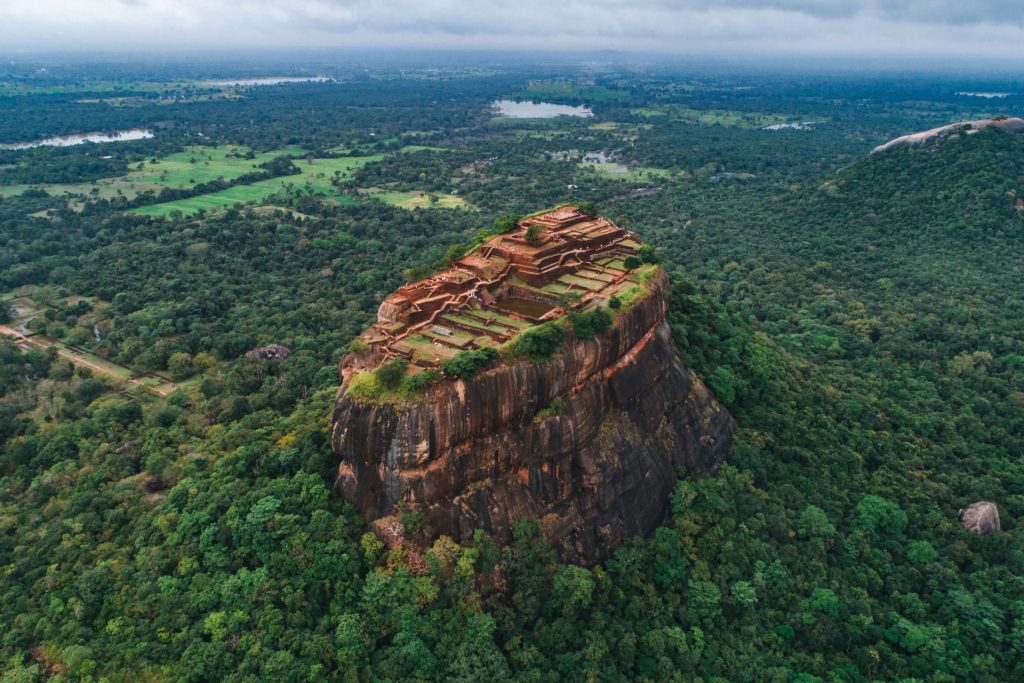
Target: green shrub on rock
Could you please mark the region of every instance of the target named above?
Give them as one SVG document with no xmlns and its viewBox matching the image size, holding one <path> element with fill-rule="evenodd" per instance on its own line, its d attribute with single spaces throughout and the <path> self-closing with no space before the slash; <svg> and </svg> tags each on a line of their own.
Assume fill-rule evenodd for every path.
<svg viewBox="0 0 1024 683">
<path fill-rule="evenodd" d="M 445 374 L 462 379 L 469 379 L 482 369 L 491 363 L 498 355 L 497 349 L 486 347 L 470 351 L 463 351 L 450 360 L 443 363 L 442 368 Z"/>
<path fill-rule="evenodd" d="M 538 361 L 546 360 L 560 348 L 564 339 L 565 333 L 565 328 L 554 322 L 547 322 L 523 333 L 509 344 L 509 348 L 513 353 L 528 356 L 531 360 Z"/>
<path fill-rule="evenodd" d="M 395 389 L 401 384 L 405 373 L 408 367 L 408 361 L 402 358 L 397 358 L 381 365 L 376 371 L 377 382 L 383 389 Z"/>
<path fill-rule="evenodd" d="M 573 326 L 573 331 L 578 338 L 589 340 L 594 339 L 596 335 L 605 332 L 612 325 L 612 317 L 607 309 L 599 307 L 582 313 L 574 313 L 569 316 Z"/>
</svg>

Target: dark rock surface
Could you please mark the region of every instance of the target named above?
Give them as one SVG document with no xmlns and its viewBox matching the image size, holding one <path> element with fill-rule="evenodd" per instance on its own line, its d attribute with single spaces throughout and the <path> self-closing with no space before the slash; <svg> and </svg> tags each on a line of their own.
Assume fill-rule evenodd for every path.
<svg viewBox="0 0 1024 683">
<path fill-rule="evenodd" d="M 958 517 L 964 527 L 973 533 L 979 535 L 984 535 L 994 531 L 1001 531 L 1001 524 L 997 506 L 993 503 L 985 501 L 979 501 L 959 510 Z"/>
<path fill-rule="evenodd" d="M 342 459 L 338 480 L 339 491 L 371 520 L 391 514 L 399 501 L 422 510 L 433 531 L 466 541 L 478 527 L 505 542 L 515 521 L 525 517 L 542 519 L 550 537 L 555 538 L 566 561 L 590 562 L 603 558 L 632 535 L 650 533 L 664 517 L 677 470 L 695 475 L 714 472 L 726 455 L 734 425 L 733 417 L 713 398 L 704 383 L 678 361 L 665 319 L 668 278 L 661 272 L 648 296 L 616 319 L 615 326 L 592 341 L 570 338 L 563 353 L 540 365 L 521 361 L 497 367 L 466 381 L 445 381 L 431 390 L 421 402 L 406 405 L 366 404 L 342 395 L 331 422 L 331 444 Z M 557 397 L 566 403 L 563 411 L 539 420 L 534 417 Z"/>
<path fill-rule="evenodd" d="M 251 350 L 244 355 L 248 360 L 279 360 L 288 358 L 292 352 L 287 347 L 276 344 L 271 344 Z"/>
</svg>

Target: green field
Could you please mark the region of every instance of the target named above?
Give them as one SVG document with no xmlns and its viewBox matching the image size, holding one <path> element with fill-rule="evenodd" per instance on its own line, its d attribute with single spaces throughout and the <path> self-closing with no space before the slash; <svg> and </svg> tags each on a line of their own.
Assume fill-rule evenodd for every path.
<svg viewBox="0 0 1024 683">
<path fill-rule="evenodd" d="M 446 148 L 424 145 L 405 145 L 400 151 L 404 153 L 409 153 L 421 151 L 428 151 L 445 152 L 450 150 Z"/>
<path fill-rule="evenodd" d="M 296 189 L 333 198 L 340 203 L 355 203 L 354 199 L 344 196 L 332 180 L 349 181 L 363 165 L 385 159 L 385 154 L 370 154 L 363 156 L 328 158 L 298 159 L 294 162 L 301 172 L 295 175 L 284 176 L 233 187 L 213 193 L 136 208 L 132 211 L 143 215 L 166 217 L 176 210 L 188 216 L 199 211 L 223 210 L 239 203 L 261 202 L 283 190 Z M 249 171 L 237 172 L 237 160 L 228 147 L 214 148 L 204 157 L 187 156 L 190 152 L 183 152 L 166 158 L 150 167 L 161 167 L 160 173 L 165 183 L 181 182 L 182 178 L 193 178 L 196 174 L 220 172 L 226 179 L 223 170 L 231 167 L 234 179 Z M 405 208 L 453 208 L 469 206 L 462 198 L 450 195 L 439 196 L 436 202 L 431 202 L 427 193 L 420 191 L 403 192 L 371 192 L 370 196 L 378 197 L 386 203 Z M 400 154 L 426 150 L 445 151 L 440 148 L 413 145 L 401 148 Z M 299 147 L 268 153 L 270 158 L 284 154 L 300 155 L 306 152 Z M 192 158 L 203 165 L 198 171 Z M 266 161 L 257 155 L 256 162 Z"/>
<path fill-rule="evenodd" d="M 131 370 L 123 366 L 110 361 L 93 353 L 81 351 L 70 347 L 63 342 L 57 341 L 46 345 L 63 352 L 64 351 L 74 358 L 84 360 L 86 365 L 95 367 L 105 373 L 123 380 L 127 379 L 133 375 Z M 155 380 L 151 382 L 151 385 L 158 386 L 166 382 L 164 380 Z"/>
<path fill-rule="evenodd" d="M 435 195 L 435 201 L 431 201 L 431 194 L 421 191 L 409 191 L 405 192 L 382 192 L 369 195 L 388 204 L 408 209 L 418 208 L 472 208 L 462 197 L 451 195 Z"/>
<path fill-rule="evenodd" d="M 573 131 L 559 129 L 546 131 L 527 130 L 523 129 L 519 129 L 512 131 L 512 133 L 524 137 L 538 139 L 551 140 L 557 137 L 570 135 Z M 503 119 L 500 121 L 510 121 L 513 119 Z"/>
<path fill-rule="evenodd" d="M 189 147 L 182 151 L 154 161 L 145 162 L 140 169 L 135 170 L 127 176 L 132 181 L 150 183 L 155 186 L 182 189 L 222 178 L 229 181 L 248 173 L 260 171 L 259 165 L 282 155 L 299 156 L 308 153 L 304 148 L 292 146 L 284 149 L 258 153 L 251 159 L 245 158 L 250 150 L 246 147 L 225 145 L 214 147 Z"/>
<path fill-rule="evenodd" d="M 216 180 L 233 181 L 247 174 L 261 171 L 260 165 L 282 155 L 302 157 L 309 151 L 299 146 L 252 154 L 246 146 L 224 145 L 220 146 L 192 146 L 171 155 L 134 164 L 127 175 L 85 183 L 0 186 L 0 197 L 18 195 L 29 189 L 40 189 L 57 196 L 109 199 L 122 196 L 130 200 L 147 191 L 160 192 L 163 188 L 186 189 Z M 285 189 L 298 189 L 335 198 L 340 203 L 355 203 L 354 199 L 344 196 L 331 180 L 348 181 L 363 165 L 383 159 L 385 154 L 368 154 L 360 156 L 327 158 L 296 158 L 294 163 L 300 170 L 299 174 L 273 178 L 197 196 L 139 207 L 131 211 L 143 215 L 165 217 L 178 210 L 187 216 L 202 211 L 222 210 L 238 204 L 261 202 Z M 404 208 L 460 208 L 469 206 L 461 197 L 442 194 L 433 203 L 425 191 L 370 193 L 386 203 Z M 420 145 L 407 145 L 399 153 L 425 151 L 446 151 L 442 148 Z"/>
<path fill-rule="evenodd" d="M 230 181 L 248 173 L 260 171 L 259 165 L 282 155 L 303 155 L 307 151 L 299 146 L 255 154 L 252 159 L 244 158 L 250 150 L 244 146 L 225 146 L 212 147 L 194 146 L 160 159 L 141 162 L 134 165 L 127 175 L 85 183 L 14 185 L 0 187 L 0 196 L 18 195 L 28 189 L 42 189 L 52 195 L 73 195 L 109 199 L 120 195 L 132 199 L 143 192 L 150 191 L 159 192 L 162 188 L 187 189 L 195 185 L 222 179 Z"/>
<path fill-rule="evenodd" d="M 383 159 L 382 154 L 357 157 L 323 158 L 297 160 L 296 165 L 302 170 L 299 174 L 279 177 L 260 181 L 247 185 L 239 185 L 217 192 L 136 208 L 132 212 L 152 216 L 168 216 L 174 211 L 180 211 L 187 216 L 202 210 L 217 210 L 229 208 L 238 203 L 260 202 L 285 189 L 293 188 L 336 197 L 343 202 L 353 203 L 352 199 L 341 197 L 339 189 L 330 183 L 333 178 L 350 179 L 353 173 L 365 164 Z"/>
<path fill-rule="evenodd" d="M 160 186 L 155 186 L 151 183 L 130 181 L 126 176 L 117 178 L 103 179 L 89 183 L 47 184 L 39 184 L 27 185 L 23 184 L 0 186 L 0 197 L 17 196 L 30 189 L 42 189 L 52 196 L 78 196 L 108 199 L 121 195 L 131 199 L 139 194 L 148 190 L 158 191 Z"/>
<path fill-rule="evenodd" d="M 582 163 L 582 167 L 591 169 L 605 177 L 633 182 L 654 181 L 667 179 L 672 173 L 665 169 L 650 167 L 628 167 L 615 163 Z"/>
<path fill-rule="evenodd" d="M 14 81 L 0 82 L 0 96 L 63 94 L 81 93 L 85 94 L 102 93 L 114 94 L 136 92 L 160 93 L 170 91 L 181 90 L 189 84 L 182 82 L 119 81 L 91 81 L 80 83 L 71 83 L 55 85 L 32 85 Z"/>
<path fill-rule="evenodd" d="M 543 99 L 557 100 L 566 98 L 584 100 L 590 102 L 608 102 L 621 100 L 629 97 L 629 92 L 624 90 L 617 90 L 601 86 L 579 85 L 568 79 L 555 79 L 551 80 L 533 80 L 528 83 L 526 88 L 519 97 L 526 100 Z"/>
<path fill-rule="evenodd" d="M 168 216 L 177 210 L 186 215 L 190 215 L 202 210 L 206 211 L 226 209 L 238 203 L 244 204 L 249 202 L 260 201 L 272 195 L 281 188 L 258 187 L 254 185 L 242 185 L 213 193 L 141 207 L 131 210 L 135 213 L 151 216 Z"/>
<path fill-rule="evenodd" d="M 679 105 L 662 105 L 664 106 L 630 109 L 634 115 L 648 118 L 663 117 L 685 121 L 698 125 L 709 126 L 717 125 L 729 127 L 750 128 L 758 128 L 788 121 L 791 117 L 781 114 L 714 109 L 704 110 L 699 110 Z"/>
</svg>

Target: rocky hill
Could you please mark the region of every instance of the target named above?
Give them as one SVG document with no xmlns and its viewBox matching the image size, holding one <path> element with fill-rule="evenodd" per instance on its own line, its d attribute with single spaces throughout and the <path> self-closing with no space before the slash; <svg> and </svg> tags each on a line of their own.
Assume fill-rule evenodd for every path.
<svg viewBox="0 0 1024 683">
<path fill-rule="evenodd" d="M 331 424 L 331 443 L 341 458 L 338 480 L 339 491 L 372 521 L 406 508 L 422 511 L 432 532 L 466 540 L 479 528 L 504 541 L 519 518 L 540 518 L 566 559 L 583 563 L 600 559 L 632 535 L 648 533 L 662 520 L 677 471 L 698 474 L 713 472 L 726 455 L 734 422 L 697 376 L 679 364 L 665 319 L 669 290 L 667 274 L 657 265 L 640 266 L 638 239 L 608 221 L 565 209 L 524 220 L 509 234 L 493 238 L 445 272 L 406 287 L 384 300 L 377 323 L 342 361 L 343 384 Z M 523 337 L 558 330 L 556 347 L 547 354 L 523 350 Z M 406 373 L 396 390 L 365 391 L 368 382 L 382 382 L 381 369 L 397 367 Z M 461 358 L 482 358 L 480 369 L 467 372 Z M 427 314 L 422 309 L 436 304 L 443 288 L 444 303 Z"/>
<path fill-rule="evenodd" d="M 874 148 L 871 153 L 873 154 L 895 148 L 906 147 L 923 147 L 938 144 L 945 140 L 956 139 L 963 135 L 970 135 L 975 134 L 987 128 L 992 127 L 1011 133 L 1024 133 L 1024 118 L 998 118 L 967 121 L 963 121 L 920 132 L 899 137 Z"/>
</svg>

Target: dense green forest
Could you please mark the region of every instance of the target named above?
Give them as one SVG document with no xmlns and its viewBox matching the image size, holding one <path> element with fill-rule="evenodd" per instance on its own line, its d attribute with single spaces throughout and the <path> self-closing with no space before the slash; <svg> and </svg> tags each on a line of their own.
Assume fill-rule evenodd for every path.
<svg viewBox="0 0 1024 683">
<path fill-rule="evenodd" d="M 890 137 L 964 118 L 1013 113 L 1022 96 L 984 102 L 954 94 L 972 86 L 1023 92 L 1021 85 L 918 76 L 780 77 L 694 73 L 668 66 L 647 72 L 521 66 L 490 69 L 336 68 L 333 82 L 218 90 L 179 82 L 233 74 L 187 67 L 91 65 L 93 76 L 118 85 L 83 94 L 79 69 L 0 73 L 0 141 L 21 142 L 67 133 L 150 127 L 151 140 L 0 151 L 0 323 L 47 344 L 0 343 L 0 680 L 369 681 L 1008 681 L 1024 679 L 1024 382 L 1024 137 L 990 130 L 930 148 L 867 153 Z M 521 520 L 512 546 L 500 547 L 482 534 L 464 547 L 442 538 L 418 565 L 384 545 L 333 491 L 337 462 L 325 434 L 342 354 L 392 288 L 443 261 L 500 217 L 566 201 L 591 201 L 656 248 L 673 281 L 670 322 L 681 356 L 731 409 L 740 424 L 727 465 L 714 477 L 677 482 L 666 522 L 649 538 L 635 538 L 598 567 L 560 565 L 538 520 Z M 172 197 L 132 190 L 139 165 L 196 147 L 233 145 L 281 155 L 256 178 L 231 168 L 216 186 L 160 180 L 189 200 L 300 172 L 315 159 L 359 158 L 361 164 L 327 182 L 290 185 L 247 203 L 151 218 L 134 210 Z M 538 96 L 592 108 L 591 118 L 507 119 L 487 108 L 492 99 Z M 980 499 L 999 505 L 1003 531 L 974 537 L 957 521 L 957 510 Z M 246 359 L 245 352 L 271 342 L 293 351 L 285 360 Z M 764 130 L 763 113 L 787 122 L 818 121 L 805 129 Z"/>
</svg>

